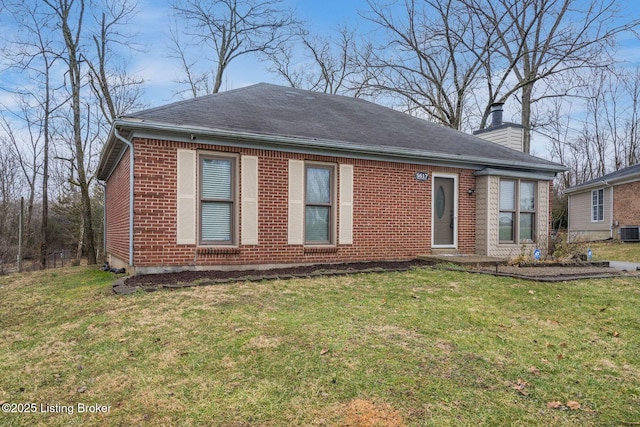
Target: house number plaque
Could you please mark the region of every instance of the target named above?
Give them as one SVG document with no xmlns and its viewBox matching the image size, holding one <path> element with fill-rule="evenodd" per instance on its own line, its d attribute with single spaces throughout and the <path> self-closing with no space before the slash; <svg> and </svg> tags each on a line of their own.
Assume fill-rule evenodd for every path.
<svg viewBox="0 0 640 427">
<path fill-rule="evenodd" d="M 416 172 L 415 175 L 416 180 L 421 181 L 428 181 L 429 177 L 429 174 L 426 172 Z"/>
</svg>

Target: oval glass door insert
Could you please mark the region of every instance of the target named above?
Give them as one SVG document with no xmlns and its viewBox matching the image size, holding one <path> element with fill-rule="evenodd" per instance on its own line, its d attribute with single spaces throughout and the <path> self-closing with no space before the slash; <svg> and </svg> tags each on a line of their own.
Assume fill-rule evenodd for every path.
<svg viewBox="0 0 640 427">
<path fill-rule="evenodd" d="M 445 209 L 445 192 L 441 184 L 438 188 L 436 196 L 435 205 L 436 203 L 436 212 L 439 219 L 442 219 Z"/>
</svg>

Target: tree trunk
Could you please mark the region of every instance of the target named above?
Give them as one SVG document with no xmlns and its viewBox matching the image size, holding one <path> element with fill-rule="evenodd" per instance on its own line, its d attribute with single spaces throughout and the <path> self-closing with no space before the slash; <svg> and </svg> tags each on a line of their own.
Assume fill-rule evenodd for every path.
<svg viewBox="0 0 640 427">
<path fill-rule="evenodd" d="M 47 84 L 47 92 L 45 104 L 46 112 L 44 119 L 44 137 L 43 170 L 42 193 L 42 210 L 41 233 L 40 258 L 40 263 L 41 269 L 45 269 L 46 265 L 48 246 L 48 186 L 49 138 L 49 106 L 48 83 Z"/>
<path fill-rule="evenodd" d="M 75 261 L 76 265 L 80 265 L 83 249 L 83 245 L 85 238 L 85 230 L 84 215 L 81 221 L 80 229 L 79 231 L 77 247 L 76 253 L 76 257 Z"/>
<path fill-rule="evenodd" d="M 89 184 L 86 175 L 82 129 L 81 105 L 80 92 L 82 85 L 82 79 L 80 57 L 78 50 L 80 43 L 80 31 L 82 27 L 82 21 L 84 14 L 84 1 L 80 1 L 78 28 L 75 39 L 72 33 L 68 20 L 70 5 L 66 5 L 62 14 L 62 29 L 68 53 L 68 60 L 69 77 L 71 86 L 73 117 L 73 131 L 76 165 L 78 176 L 78 183 L 81 193 L 83 229 L 86 242 L 86 252 L 88 264 L 96 264 L 95 236 L 93 232 L 92 223 L 91 201 L 89 191 Z"/>
<path fill-rule="evenodd" d="M 521 123 L 524 128 L 523 139 L 523 152 L 530 153 L 531 135 L 531 111 L 532 91 L 533 87 L 532 84 L 525 84 L 522 89 L 522 100 Z"/>
</svg>

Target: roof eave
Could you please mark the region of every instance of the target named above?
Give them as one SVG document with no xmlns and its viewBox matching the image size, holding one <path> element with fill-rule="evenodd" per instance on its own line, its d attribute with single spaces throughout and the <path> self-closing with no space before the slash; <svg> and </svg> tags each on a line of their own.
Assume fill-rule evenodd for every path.
<svg viewBox="0 0 640 427">
<path fill-rule="evenodd" d="M 607 179 L 601 178 L 591 182 L 583 184 L 564 190 L 564 194 L 569 194 L 578 193 L 584 191 L 592 190 L 596 188 L 603 187 L 610 187 L 614 185 L 619 185 L 624 184 L 635 181 L 640 180 L 640 172 L 626 175 L 611 179 Z"/>
<path fill-rule="evenodd" d="M 477 169 L 489 166 L 494 167 L 552 172 L 556 173 L 569 170 L 560 164 L 533 164 L 529 162 L 511 161 L 507 164 L 503 161 L 487 158 L 472 156 L 445 154 L 425 150 L 405 149 L 388 146 L 382 146 L 378 147 L 354 143 L 347 143 L 340 141 L 322 140 L 307 138 L 284 136 L 277 136 L 222 129 L 216 129 L 193 126 L 188 126 L 146 121 L 138 119 L 117 119 L 112 126 L 122 130 L 139 131 L 156 131 L 164 133 L 185 134 L 192 134 L 197 138 L 218 138 L 235 140 L 263 142 L 273 146 L 288 148 L 305 148 L 328 149 L 349 154 L 358 154 L 375 155 L 388 158 L 411 160 L 429 160 L 470 165 L 475 165 Z M 106 159 L 102 156 L 99 171 L 104 173 Z M 107 146 L 115 139 L 112 129 Z"/>
</svg>

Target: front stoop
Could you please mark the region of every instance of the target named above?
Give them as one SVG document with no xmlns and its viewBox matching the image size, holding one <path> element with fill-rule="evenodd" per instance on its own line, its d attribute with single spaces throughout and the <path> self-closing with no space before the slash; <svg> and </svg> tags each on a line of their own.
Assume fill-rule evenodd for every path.
<svg viewBox="0 0 640 427">
<path fill-rule="evenodd" d="M 416 258 L 431 261 L 437 263 L 450 263 L 463 266 L 488 266 L 503 265 L 507 264 L 508 259 L 506 258 L 491 257 L 473 254 L 468 255 L 456 253 L 434 253 L 430 255 L 421 255 Z"/>
</svg>

